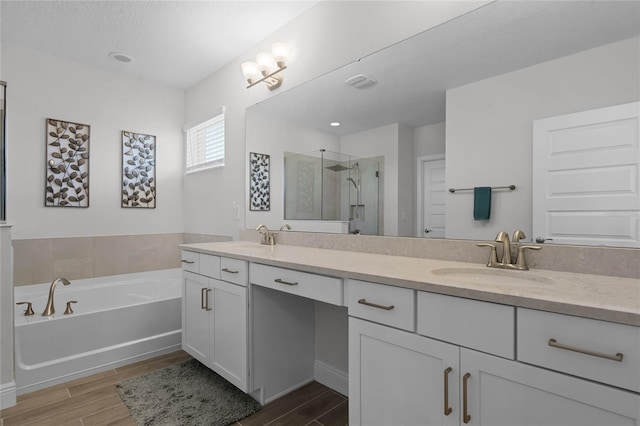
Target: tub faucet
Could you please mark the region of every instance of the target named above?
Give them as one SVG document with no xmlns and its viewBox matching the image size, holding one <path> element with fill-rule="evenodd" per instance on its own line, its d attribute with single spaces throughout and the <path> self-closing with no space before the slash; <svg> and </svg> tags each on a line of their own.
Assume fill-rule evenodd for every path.
<svg viewBox="0 0 640 426">
<path fill-rule="evenodd" d="M 51 285 L 49 291 L 48 301 L 44 311 L 43 310 L 42 316 L 50 316 L 55 313 L 54 302 L 54 292 L 57 284 L 60 282 L 64 285 L 69 285 L 70 281 L 62 277 L 59 277 L 54 280 Z"/>
</svg>

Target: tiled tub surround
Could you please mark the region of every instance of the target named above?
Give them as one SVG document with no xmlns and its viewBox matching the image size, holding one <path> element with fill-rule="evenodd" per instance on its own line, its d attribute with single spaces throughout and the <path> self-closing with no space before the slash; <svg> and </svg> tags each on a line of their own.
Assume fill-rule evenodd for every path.
<svg viewBox="0 0 640 426">
<path fill-rule="evenodd" d="M 536 276 L 538 281 L 510 283 L 494 279 L 490 276 L 477 282 L 462 281 L 445 275 L 434 274 L 432 270 L 442 268 L 485 268 L 483 264 L 356 252 L 283 245 L 267 246 L 245 241 L 236 241 L 212 244 L 191 244 L 183 247 L 193 251 L 241 259 L 265 264 L 336 277 L 362 280 L 425 291 L 553 312 L 561 313 L 626 324 L 640 326 L 640 279 L 542 270 L 520 271 L 523 276 Z"/>
<path fill-rule="evenodd" d="M 180 253 L 179 244 L 224 241 L 229 241 L 231 237 L 186 233 L 168 233 L 160 234 L 55 238 L 13 240 L 14 260 L 14 285 L 18 286 L 51 282 L 55 278 L 61 276 L 71 280 L 175 268 L 180 267 Z"/>
<path fill-rule="evenodd" d="M 298 232 L 277 232 L 276 244 L 348 251 L 420 258 L 485 264 L 489 257 L 488 249 L 475 246 L 480 241 L 445 239 L 411 238 L 397 237 L 333 234 Z M 540 251 L 527 251 L 526 256 L 528 265 L 532 269 L 633 278 L 640 279 L 640 249 L 545 244 Z M 240 234 L 240 240 L 259 242 L 262 235 L 253 230 L 242 230 Z"/>
</svg>

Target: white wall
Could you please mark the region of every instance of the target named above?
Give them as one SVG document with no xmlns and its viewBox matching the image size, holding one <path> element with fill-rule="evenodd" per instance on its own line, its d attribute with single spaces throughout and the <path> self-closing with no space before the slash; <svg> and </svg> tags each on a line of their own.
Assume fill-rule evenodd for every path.
<svg viewBox="0 0 640 426">
<path fill-rule="evenodd" d="M 414 129 L 414 156 L 417 158 L 423 156 L 442 154 L 445 154 L 445 122 L 419 127 Z"/>
<path fill-rule="evenodd" d="M 8 82 L 7 117 L 8 185 L 7 220 L 14 225 L 13 239 L 82 236 L 183 232 L 182 200 L 183 116 L 184 99 L 182 91 L 102 71 L 8 44 L 2 44 L 2 76 Z M 53 118 L 91 125 L 90 144 L 90 208 L 60 208 L 44 207 L 45 158 L 45 118 Z M 157 184 L 157 209 L 121 209 L 121 130 L 151 134 L 156 136 L 157 156 L 156 176 Z"/>
<path fill-rule="evenodd" d="M 402 125 L 398 125 L 398 203 L 397 207 L 398 211 L 398 236 L 405 236 L 410 237 L 415 236 L 415 199 L 416 192 L 414 142 L 414 128 Z"/>
<path fill-rule="evenodd" d="M 638 37 L 551 61 L 447 91 L 446 116 L 446 178 L 448 187 L 501 186 L 514 184 L 518 188 L 514 191 L 493 191 L 491 219 L 487 221 L 473 221 L 473 192 L 447 193 L 446 206 L 447 217 L 446 238 L 493 239 L 499 230 L 510 232 L 520 227 L 529 238 L 536 238 L 532 235 L 532 124 L 533 120 L 635 101 L 640 97 L 640 46 Z"/>
<path fill-rule="evenodd" d="M 247 174 L 248 152 L 244 150 L 245 136 L 245 108 L 253 104 L 376 51 L 478 7 L 487 2 L 415 1 L 392 1 L 380 2 L 358 1 L 324 1 L 284 26 L 231 63 L 186 91 L 185 102 L 185 121 L 190 122 L 205 119 L 221 106 L 226 106 L 226 134 L 227 146 L 225 167 L 185 176 L 185 232 L 238 236 L 239 229 L 245 229 L 244 213 L 237 219 L 233 213 L 233 202 L 238 203 L 245 212 L 248 196 L 245 192 Z M 284 85 L 271 94 L 264 85 L 248 89 L 240 71 L 241 62 L 254 58 L 260 51 L 269 50 L 271 42 L 286 41 L 291 47 L 292 53 L 288 68 L 284 73 Z M 268 214 L 263 213 L 266 222 L 271 220 Z M 272 184 L 272 193 L 276 190 Z"/>
</svg>

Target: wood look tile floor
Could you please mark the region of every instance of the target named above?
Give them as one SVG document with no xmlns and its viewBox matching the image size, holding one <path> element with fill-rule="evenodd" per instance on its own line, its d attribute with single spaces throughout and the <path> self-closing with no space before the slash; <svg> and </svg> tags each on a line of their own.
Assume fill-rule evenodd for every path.
<svg viewBox="0 0 640 426">
<path fill-rule="evenodd" d="M 19 396 L 17 405 L 0 411 L 0 426 L 30 425 L 35 426 L 132 426 L 136 425 L 116 391 L 116 384 L 125 379 L 142 375 L 191 358 L 186 352 L 180 351 L 121 367 Z M 293 392 L 264 406 L 258 413 L 238 422 L 233 426 L 260 426 L 264 425 L 299 426 L 346 426 L 348 421 L 348 399 L 315 381 Z"/>
</svg>

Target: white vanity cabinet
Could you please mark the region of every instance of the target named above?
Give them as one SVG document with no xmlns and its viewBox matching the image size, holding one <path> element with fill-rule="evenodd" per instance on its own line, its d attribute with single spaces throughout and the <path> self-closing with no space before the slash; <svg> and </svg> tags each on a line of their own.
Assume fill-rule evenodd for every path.
<svg viewBox="0 0 640 426">
<path fill-rule="evenodd" d="M 539 426 L 576 425 L 640 425 L 640 395 L 634 391 L 640 376 L 640 328 L 519 308 L 510 306 L 418 291 L 416 295 L 416 333 L 409 327 L 401 327 L 392 313 L 399 305 L 391 296 L 397 289 L 389 288 L 377 295 L 380 284 L 361 282 L 355 287 L 348 283 L 349 321 L 349 419 L 351 425 L 534 425 Z M 562 341 L 575 335 L 593 340 L 593 349 L 608 354 L 602 345 L 624 351 L 624 363 L 547 346 L 549 332 Z M 353 303 L 362 296 L 351 295 L 352 290 L 367 294 L 366 300 L 381 300 L 373 314 Z M 542 335 L 546 336 L 542 350 L 539 344 Z"/>
<path fill-rule="evenodd" d="M 185 351 L 242 390 L 247 392 L 248 360 L 248 337 L 247 326 L 248 310 L 247 281 L 248 271 L 247 262 L 210 255 L 184 251 L 183 260 L 188 259 L 189 263 L 183 262 L 183 339 L 182 346 Z M 220 276 L 232 282 L 220 280 Z"/>
</svg>

